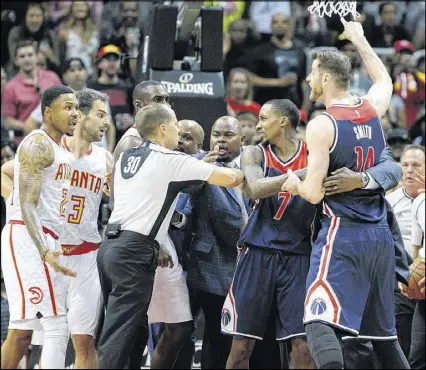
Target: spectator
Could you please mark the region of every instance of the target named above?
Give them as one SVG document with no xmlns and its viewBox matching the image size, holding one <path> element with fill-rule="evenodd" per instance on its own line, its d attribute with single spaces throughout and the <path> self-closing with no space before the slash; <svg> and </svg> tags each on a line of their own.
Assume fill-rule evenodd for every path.
<svg viewBox="0 0 426 370">
<path fill-rule="evenodd" d="M 387 135 L 387 142 L 391 149 L 392 150 L 392 154 L 395 160 L 398 161 L 401 159 L 401 156 L 404 151 L 406 146 L 411 143 L 409 137 L 408 130 L 401 128 L 396 128 L 388 130 Z"/>
<path fill-rule="evenodd" d="M 18 142 L 32 129 L 25 124 L 25 121 L 39 104 L 41 100 L 40 95 L 44 90 L 52 86 L 61 84 L 59 77 L 53 72 L 44 70 L 37 67 L 36 49 L 32 41 L 22 41 L 18 43 L 16 50 L 16 64 L 19 69 L 18 75 L 9 81 L 5 87 L 2 96 L 2 110 L 5 121 L 5 129 L 14 129 Z"/>
<path fill-rule="evenodd" d="M 72 1 L 50 1 L 47 5 L 47 12 L 49 20 L 54 28 L 69 16 L 71 9 Z M 101 24 L 101 18 L 103 7 L 103 1 L 87 1 L 88 5 L 90 6 L 93 17 L 96 24 Z"/>
<path fill-rule="evenodd" d="M 402 98 L 405 104 L 405 109 L 407 125 L 409 129 L 413 124 L 425 100 L 425 84 L 424 73 L 419 72 L 413 64 L 412 61 L 412 56 L 414 51 L 414 47 L 412 43 L 406 40 L 400 40 L 395 43 L 394 50 L 395 53 L 393 58 L 392 75 L 394 79 L 394 92 Z"/>
<path fill-rule="evenodd" d="M 60 28 L 59 35 L 65 46 L 65 52 L 66 58 L 81 58 L 83 61 L 88 71 L 89 76 L 92 76 L 93 72 L 93 62 L 99 46 L 99 34 L 98 27 L 93 18 L 88 2 L 84 1 L 75 1 L 77 2 L 72 2 L 70 14 L 62 24 Z"/>
<path fill-rule="evenodd" d="M 249 111 L 258 116 L 260 112 L 260 105 L 253 101 L 253 88 L 251 84 L 249 71 L 241 68 L 233 68 L 230 72 L 227 82 L 227 96 L 228 114 L 234 116 L 241 111 Z"/>
<path fill-rule="evenodd" d="M 132 87 L 129 81 L 121 80 L 118 74 L 120 67 L 120 49 L 114 45 L 106 45 L 99 50 L 98 57 L 98 69 L 100 73 L 98 78 L 89 82 L 88 87 L 105 93 L 109 96 L 112 119 L 115 127 L 116 133 L 115 142 L 119 141 L 121 137 L 129 127 L 133 125 L 132 108 Z"/>
<path fill-rule="evenodd" d="M 256 125 L 257 127 L 258 121 L 258 116 L 251 111 L 242 111 L 236 114 L 236 119 L 240 122 L 242 130 L 243 147 L 250 145 L 256 145 L 259 140 Z"/>
<path fill-rule="evenodd" d="M 424 104 L 415 122 L 411 128 L 410 131 L 410 137 L 413 138 L 413 144 L 415 144 L 425 146 L 425 107 Z"/>
<path fill-rule="evenodd" d="M 406 12 L 402 23 L 410 34 L 413 35 L 412 41 L 414 45 L 417 50 L 425 48 L 425 2 L 421 1 L 410 1 L 406 3 Z"/>
<path fill-rule="evenodd" d="M 418 190 L 425 186 L 416 181 L 416 174 L 418 173 L 424 176 L 425 172 L 425 156 L 423 147 L 410 145 L 406 147 L 402 155 L 401 164 L 403 171 L 403 175 L 402 180 L 403 186 L 397 190 L 386 196 L 386 198 L 391 205 L 399 226 L 403 239 L 405 248 L 408 253 L 412 255 L 411 233 L 412 229 L 412 215 L 411 213 L 413 200 L 419 196 Z M 400 344 L 403 351 L 407 358 L 409 358 L 410 347 L 411 343 L 411 331 L 414 312 L 416 304 L 412 301 L 403 295 L 398 289 L 395 293 L 395 303 L 396 327 Z"/>
<path fill-rule="evenodd" d="M 29 3 L 26 13 L 24 24 L 12 28 L 8 37 L 8 46 L 11 64 L 16 64 L 15 58 L 17 45 L 20 41 L 27 40 L 34 41 L 37 52 L 38 51 L 46 57 L 46 66 L 50 69 L 56 72 L 60 64 L 60 44 L 56 34 L 47 28 L 44 16 L 44 11 L 40 3 Z"/>
<path fill-rule="evenodd" d="M 399 24 L 397 20 L 397 8 L 395 4 L 390 2 L 380 3 L 379 10 L 380 20 L 380 24 L 373 26 L 372 31 L 368 40 L 372 47 L 392 47 L 396 41 L 401 40 L 411 40 L 411 36 L 405 28 L 405 27 Z"/>
<path fill-rule="evenodd" d="M 229 28 L 229 33 L 224 36 L 224 64 L 223 68 L 225 81 L 228 77 L 229 73 L 232 68 L 240 67 L 247 68 L 247 57 L 250 52 L 260 41 L 260 37 L 256 31 L 254 23 L 251 21 L 240 19 L 232 23 Z"/>
<path fill-rule="evenodd" d="M 293 35 L 291 23 L 291 19 L 283 13 L 278 13 L 273 16 L 271 20 L 272 37 L 269 42 L 254 49 L 248 58 L 249 69 L 253 74 L 251 77 L 251 81 L 255 87 L 254 100 L 261 105 L 270 100 L 278 98 L 286 98 L 292 100 L 299 108 L 303 102 L 302 80 L 306 77 L 306 57 L 302 49 L 295 45 L 293 41 Z"/>
<path fill-rule="evenodd" d="M 290 1 L 284 1 L 274 2 L 268 1 L 256 2 L 252 1 L 250 7 L 249 13 L 250 15 L 250 19 L 255 23 L 257 31 L 261 34 L 262 40 L 263 42 L 269 41 L 274 32 L 273 31 L 271 25 L 271 20 L 275 14 L 279 13 L 283 14 L 287 18 L 291 18 L 291 5 Z"/>
<path fill-rule="evenodd" d="M 373 84 L 362 62 L 362 60 L 354 44 L 346 38 L 344 34 L 340 34 L 337 39 L 335 47 L 349 57 L 351 61 L 352 69 L 352 76 L 351 80 L 350 93 L 355 95 L 362 96 L 366 95 Z"/>
</svg>

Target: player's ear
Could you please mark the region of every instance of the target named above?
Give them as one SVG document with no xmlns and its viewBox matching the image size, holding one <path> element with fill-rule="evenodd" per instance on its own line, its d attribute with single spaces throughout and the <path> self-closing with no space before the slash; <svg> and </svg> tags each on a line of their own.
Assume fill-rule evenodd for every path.
<svg viewBox="0 0 426 370">
<path fill-rule="evenodd" d="M 324 73 L 322 77 L 324 85 L 325 84 L 326 84 L 330 82 L 331 80 L 331 74 L 329 73 Z"/>
<path fill-rule="evenodd" d="M 50 107 L 45 107 L 44 112 L 42 112 L 42 115 L 44 120 L 46 119 L 51 120 L 52 118 L 52 111 Z"/>
</svg>

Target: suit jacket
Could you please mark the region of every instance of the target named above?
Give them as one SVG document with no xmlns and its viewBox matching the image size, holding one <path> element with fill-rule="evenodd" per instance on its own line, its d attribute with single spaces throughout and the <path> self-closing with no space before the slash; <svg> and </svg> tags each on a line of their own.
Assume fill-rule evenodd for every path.
<svg viewBox="0 0 426 370">
<path fill-rule="evenodd" d="M 193 238 L 190 246 L 187 273 L 187 282 L 189 287 L 225 297 L 231 284 L 235 268 L 237 255 L 237 242 L 240 236 L 242 227 L 242 212 L 235 189 L 206 184 L 197 192 L 189 195 L 189 200 L 184 211 L 186 215 L 192 218 L 191 228 L 193 233 Z M 242 197 L 248 214 L 250 213 L 248 198 Z M 197 158 L 201 158 L 207 153 L 201 153 Z M 218 162 L 214 165 L 222 166 Z"/>
<path fill-rule="evenodd" d="M 399 226 L 392 209 L 391 205 L 386 201 L 387 211 L 387 218 L 389 226 L 393 236 L 395 249 L 395 267 L 396 277 L 398 281 L 408 285 L 409 271 L 409 266 L 413 261 L 410 255 L 406 252 Z M 382 151 L 380 162 L 378 165 L 371 168 L 366 171 L 370 174 L 383 189 L 385 191 L 389 190 L 397 186 L 402 176 L 402 169 L 400 165 L 393 160 L 391 149 L 387 147 Z"/>
</svg>

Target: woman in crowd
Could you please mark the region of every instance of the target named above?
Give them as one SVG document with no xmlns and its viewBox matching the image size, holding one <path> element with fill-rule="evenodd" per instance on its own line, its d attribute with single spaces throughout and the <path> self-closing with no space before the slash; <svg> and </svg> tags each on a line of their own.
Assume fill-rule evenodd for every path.
<svg viewBox="0 0 426 370">
<path fill-rule="evenodd" d="M 245 111 L 251 112 L 256 116 L 258 116 L 260 111 L 260 105 L 253 101 L 253 87 L 250 81 L 249 74 L 247 70 L 240 68 L 235 68 L 230 71 L 227 82 L 227 100 L 228 114 L 235 116 L 238 112 Z"/>
<path fill-rule="evenodd" d="M 8 48 L 10 56 L 10 63 L 7 69 L 8 69 L 11 74 L 15 74 L 14 65 L 16 47 L 19 41 L 26 40 L 31 40 L 35 42 L 40 53 L 45 55 L 47 68 L 56 72 L 60 64 L 60 43 L 55 32 L 47 28 L 46 23 L 44 10 L 40 3 L 30 3 L 26 11 L 25 22 L 21 25 L 13 27 L 10 32 L 8 38 Z"/>
<path fill-rule="evenodd" d="M 92 16 L 90 8 L 88 3 L 84 1 L 77 1 L 72 3 L 70 14 L 60 26 L 59 36 L 65 45 L 65 51 L 66 59 L 79 57 L 84 63 L 87 68 L 89 76 L 93 75 L 94 60 L 99 47 L 99 33 L 98 28 Z"/>
</svg>

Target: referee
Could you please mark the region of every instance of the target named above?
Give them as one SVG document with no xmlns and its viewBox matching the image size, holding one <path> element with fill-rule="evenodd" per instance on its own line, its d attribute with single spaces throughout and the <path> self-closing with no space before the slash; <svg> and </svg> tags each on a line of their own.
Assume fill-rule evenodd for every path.
<svg viewBox="0 0 426 370">
<path fill-rule="evenodd" d="M 139 334 L 150 302 L 153 286 L 156 267 L 173 267 L 171 257 L 162 245 L 167 233 L 172 214 L 176 204 L 178 193 L 188 187 L 205 182 L 220 186 L 234 187 L 242 183 L 244 176 L 241 171 L 211 165 L 182 153 L 173 151 L 178 145 L 178 129 L 176 116 L 172 109 L 163 105 L 150 105 L 140 109 L 135 118 L 135 125 L 144 142 L 140 147 L 132 148 L 122 153 L 114 166 L 111 196 L 113 200 L 113 210 L 105 234 L 105 238 L 98 252 L 97 262 L 106 310 L 105 318 L 99 344 L 99 369 L 122 369 L 127 367 L 133 343 Z"/>
</svg>

